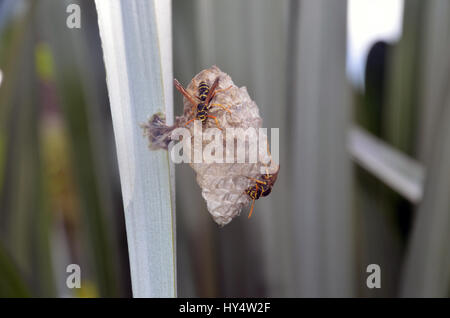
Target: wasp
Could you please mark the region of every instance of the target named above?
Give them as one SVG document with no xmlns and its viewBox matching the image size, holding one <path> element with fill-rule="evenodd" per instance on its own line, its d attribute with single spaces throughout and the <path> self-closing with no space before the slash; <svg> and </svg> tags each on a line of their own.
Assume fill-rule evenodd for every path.
<svg viewBox="0 0 450 318">
<path fill-rule="evenodd" d="M 210 87 L 205 81 L 200 82 L 198 86 L 198 97 L 192 95 L 174 78 L 174 84 L 177 89 L 193 106 L 192 111 L 196 110 L 195 116 L 184 125 L 186 126 L 190 123 L 195 120 L 200 120 L 202 124 L 206 123 L 207 118 L 211 118 L 215 120 L 217 127 L 222 130 L 222 129 L 216 116 L 208 114 L 208 111 L 214 106 L 223 108 L 227 112 L 231 113 L 228 107 L 221 104 L 215 104 L 217 103 L 210 104 L 211 101 L 217 93 L 227 90 L 231 88 L 231 86 L 227 88 L 223 89 L 216 89 L 219 83 L 219 78 L 218 76 Z"/>
<path fill-rule="evenodd" d="M 251 180 L 255 182 L 254 184 L 247 188 L 244 192 L 253 200 L 252 203 L 248 218 L 250 218 L 252 214 L 254 206 L 255 201 L 259 199 L 260 197 L 264 197 L 268 196 L 271 192 L 274 185 L 277 179 L 280 167 L 278 164 L 277 170 L 273 173 L 269 173 L 268 169 L 265 163 L 266 169 L 266 173 L 259 176 L 258 179 L 247 177 Z M 271 156 L 269 148 L 269 144 L 267 142 L 267 151 L 270 157 L 271 158 Z M 270 165 L 273 161 L 270 158 Z"/>
<path fill-rule="evenodd" d="M 279 171 L 279 165 L 277 171 L 273 173 L 269 173 L 266 168 L 266 173 L 258 177 L 258 179 L 252 178 L 248 178 L 255 182 L 254 184 L 245 190 L 245 193 L 253 200 L 250 211 L 248 217 L 249 218 L 251 217 L 253 210 L 255 201 L 259 199 L 260 197 L 264 197 L 268 196 L 271 192 L 274 185 L 277 179 Z"/>
</svg>

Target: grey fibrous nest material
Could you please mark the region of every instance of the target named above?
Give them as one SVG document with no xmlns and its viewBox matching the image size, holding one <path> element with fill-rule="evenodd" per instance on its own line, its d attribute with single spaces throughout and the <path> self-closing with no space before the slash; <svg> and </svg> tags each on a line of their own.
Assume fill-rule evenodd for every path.
<svg viewBox="0 0 450 318">
<path fill-rule="evenodd" d="M 248 178 L 257 178 L 261 175 L 262 165 L 259 155 L 256 163 L 236 163 L 236 148 L 234 154 L 235 158 L 234 163 L 190 163 L 191 167 L 196 171 L 197 181 L 202 190 L 202 195 L 206 202 L 208 210 L 216 223 L 222 226 L 227 224 L 240 213 L 243 207 L 252 201 L 244 191 L 255 183 Z M 195 96 L 199 95 L 197 89 L 200 82 L 205 81 L 210 87 L 216 78 L 220 78 L 217 90 L 231 88 L 217 94 L 211 102 L 225 105 L 229 107 L 231 114 L 219 107 L 212 107 L 208 113 L 217 117 L 221 127 L 225 129 L 230 127 L 246 129 L 253 126 L 257 133 L 262 124 L 257 105 L 250 97 L 245 87 L 236 87 L 231 78 L 217 67 L 212 67 L 202 71 L 194 77 L 188 86 L 186 91 Z M 157 114 L 150 119 L 149 123 L 143 126 L 146 134 L 149 138 L 151 148 L 167 148 L 170 141 L 170 132 L 177 127 L 184 127 L 185 123 L 195 116 L 195 108 L 185 97 L 184 102 L 184 115 L 176 118 L 175 126 L 167 127 L 164 123 L 164 118 Z M 218 127 L 213 119 L 208 118 L 202 129 Z M 246 149 L 250 148 L 252 142 L 257 144 L 257 140 L 250 140 L 245 138 Z M 224 132 L 223 137 L 224 156 L 230 149 L 226 149 L 226 140 Z M 194 131 L 194 126 L 192 122 L 188 127 L 193 137 Z M 203 149 L 210 141 L 203 140 Z M 242 135 L 237 135 L 237 139 L 246 137 Z M 194 141 L 192 137 L 192 148 Z"/>
</svg>

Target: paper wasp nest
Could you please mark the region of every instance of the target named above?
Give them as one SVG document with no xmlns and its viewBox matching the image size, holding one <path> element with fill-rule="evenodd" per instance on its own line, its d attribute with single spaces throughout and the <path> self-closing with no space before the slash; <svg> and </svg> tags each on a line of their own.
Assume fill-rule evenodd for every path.
<svg viewBox="0 0 450 318">
<path fill-rule="evenodd" d="M 250 127 L 254 127 L 257 135 L 262 122 L 257 105 L 250 97 L 245 87 L 238 88 L 227 74 L 222 71 L 218 67 L 214 66 L 202 71 L 194 77 L 188 86 L 187 91 L 194 96 L 198 96 L 198 85 L 204 80 L 210 87 L 217 77 L 219 77 L 218 92 L 211 102 L 228 106 L 231 114 L 220 107 L 211 107 L 208 112 L 211 116 L 216 116 L 223 130 L 223 145 L 224 163 L 189 163 L 195 171 L 197 176 L 197 181 L 202 190 L 202 195 L 206 202 L 208 210 L 216 223 L 222 226 L 227 224 L 241 212 L 242 208 L 252 201 L 244 191 L 255 182 L 248 178 L 257 178 L 261 175 L 262 159 L 258 153 L 257 163 L 248 163 L 248 150 L 254 145 L 258 150 L 258 138 L 245 138 L 245 134 L 236 134 L 234 144 L 239 145 L 240 138 L 246 147 L 246 163 L 237 163 L 237 155 L 238 149 L 227 149 L 225 132 L 227 128 L 241 128 L 245 130 Z M 166 148 L 170 138 L 170 132 L 177 127 L 184 127 L 185 123 L 195 117 L 195 107 L 184 97 L 184 115 L 176 118 L 176 124 L 172 127 L 165 126 L 158 115 L 153 116 L 149 123 L 143 127 L 149 137 L 151 148 Z M 203 127 L 203 134 L 206 128 L 217 128 L 215 120 L 209 117 Z M 234 163 L 225 163 L 226 152 L 233 151 L 234 155 Z M 194 124 L 190 123 L 187 127 L 194 136 Z M 203 140 L 203 149 L 212 141 Z M 190 142 L 194 149 L 194 137 Z M 227 90 L 219 91 L 231 87 Z"/>
</svg>

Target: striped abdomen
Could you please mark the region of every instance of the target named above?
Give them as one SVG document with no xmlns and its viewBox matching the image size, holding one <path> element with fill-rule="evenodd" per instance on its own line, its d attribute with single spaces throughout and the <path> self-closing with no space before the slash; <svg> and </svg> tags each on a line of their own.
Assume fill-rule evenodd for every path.
<svg viewBox="0 0 450 318">
<path fill-rule="evenodd" d="M 202 103 L 201 103 L 197 105 L 197 108 L 196 119 L 201 121 L 204 122 L 206 121 L 207 117 L 207 110 L 206 106 Z"/>
<path fill-rule="evenodd" d="M 272 187 L 274 184 L 277 178 L 277 174 L 266 174 L 262 176 L 262 178 L 265 183 L 260 185 L 262 186 L 262 191 L 261 196 L 263 197 L 267 196 L 271 193 Z"/>
<path fill-rule="evenodd" d="M 254 185 L 250 187 L 245 191 L 250 198 L 254 200 L 258 200 L 260 197 L 264 197 L 269 195 L 271 193 L 272 187 L 276 179 L 276 175 L 268 174 L 264 174 L 266 175 L 262 175 L 262 182 L 255 182 L 255 184 Z"/>
<path fill-rule="evenodd" d="M 261 187 L 257 186 L 251 186 L 245 191 L 248 196 L 252 199 L 254 200 L 258 200 L 260 197 L 262 193 L 262 191 Z"/>
</svg>

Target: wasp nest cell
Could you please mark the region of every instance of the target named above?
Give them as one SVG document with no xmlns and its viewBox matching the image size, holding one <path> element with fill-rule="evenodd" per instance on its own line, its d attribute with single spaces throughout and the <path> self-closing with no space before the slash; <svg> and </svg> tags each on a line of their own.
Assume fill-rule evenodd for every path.
<svg viewBox="0 0 450 318">
<path fill-rule="evenodd" d="M 253 201 L 245 191 L 256 182 L 250 179 L 258 179 L 266 167 L 262 162 L 269 162 L 265 151 L 266 158 L 257 150 L 257 156 L 251 160 L 249 150 L 258 149 L 258 139 L 266 141 L 266 135 L 262 134 L 263 138 L 258 138 L 259 128 L 261 128 L 262 122 L 257 105 L 250 97 L 245 87 L 238 88 L 229 76 L 214 65 L 213 67 L 202 71 L 192 79 L 185 92 L 194 97 L 196 103 L 201 103 L 202 87 L 212 88 L 218 78 L 218 82 L 213 97 L 209 102 L 210 106 L 205 114 L 210 115 L 202 120 L 203 132 L 208 128 L 220 128 L 222 140 L 217 141 L 223 145 L 223 162 L 213 162 L 189 163 L 196 173 L 198 183 L 202 190 L 202 195 L 206 202 L 208 210 L 216 223 L 222 226 L 227 224 L 235 217 L 239 215 L 243 207 Z M 167 148 L 170 141 L 170 132 L 177 127 L 185 127 L 189 129 L 191 134 L 191 145 L 194 149 L 194 123 L 190 122 L 195 118 L 201 119 L 198 105 L 193 105 L 192 100 L 185 95 L 184 100 L 184 116 L 177 117 L 175 125 L 171 127 L 165 126 L 163 118 L 156 113 L 144 127 L 146 134 L 149 138 L 151 148 Z M 249 128 L 253 128 L 257 135 L 249 136 L 239 132 L 227 137 L 227 128 L 241 128 L 244 132 Z M 208 138 L 202 138 L 202 149 L 206 148 L 212 141 Z M 245 161 L 238 157 L 238 153 L 245 154 Z M 226 163 L 226 156 L 232 158 L 231 163 Z M 227 149 L 227 144 L 231 145 Z"/>
</svg>

